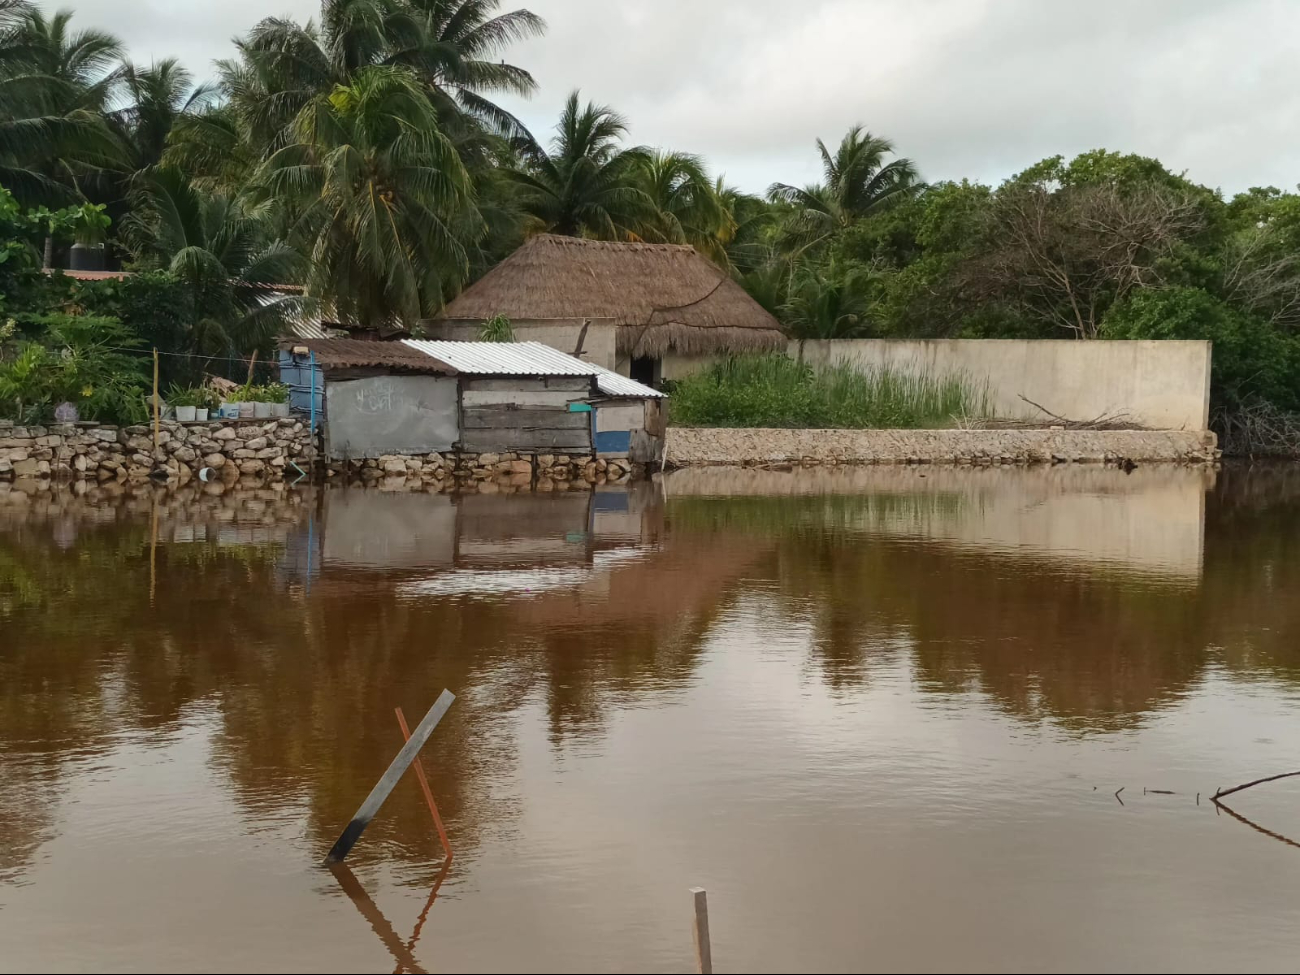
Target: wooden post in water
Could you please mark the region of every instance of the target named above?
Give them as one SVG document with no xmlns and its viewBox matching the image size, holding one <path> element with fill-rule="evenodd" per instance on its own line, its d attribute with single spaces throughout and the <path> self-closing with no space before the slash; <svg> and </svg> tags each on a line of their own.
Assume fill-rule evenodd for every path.
<svg viewBox="0 0 1300 975">
<path fill-rule="evenodd" d="M 153 410 L 154 414 L 153 433 L 153 446 L 156 453 L 159 446 L 160 406 L 159 391 L 159 354 L 157 348 L 153 349 Z"/>
<path fill-rule="evenodd" d="M 694 920 L 693 927 L 697 961 L 696 971 L 702 975 L 709 975 L 713 972 L 708 917 L 706 889 L 697 887 L 691 889 L 694 902 Z"/>
<path fill-rule="evenodd" d="M 431 813 L 437 831 L 446 856 L 446 862 L 450 863 L 454 856 L 439 812 L 420 759 L 418 754 L 413 761 L 414 770 Z M 402 708 L 398 706 L 395 710 L 398 723 L 405 740 L 409 741 L 411 736 Z"/>
<path fill-rule="evenodd" d="M 455 695 L 448 690 L 444 690 L 363 802 L 325 858 L 326 865 L 342 862 L 348 854 L 422 747 L 428 740 L 436 726 L 454 701 Z"/>
</svg>

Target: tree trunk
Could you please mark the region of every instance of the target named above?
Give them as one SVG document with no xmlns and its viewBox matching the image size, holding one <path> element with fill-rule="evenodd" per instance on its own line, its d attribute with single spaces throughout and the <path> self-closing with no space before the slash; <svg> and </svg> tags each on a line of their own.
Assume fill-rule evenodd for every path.
<svg viewBox="0 0 1300 975">
<path fill-rule="evenodd" d="M 52 235 L 47 235 L 44 242 L 43 263 L 43 268 L 48 269 L 52 267 L 54 248 L 54 243 Z"/>
</svg>

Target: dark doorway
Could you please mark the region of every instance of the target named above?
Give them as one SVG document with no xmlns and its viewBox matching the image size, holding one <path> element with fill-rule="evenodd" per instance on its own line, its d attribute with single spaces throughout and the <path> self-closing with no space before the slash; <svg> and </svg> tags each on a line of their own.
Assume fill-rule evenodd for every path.
<svg viewBox="0 0 1300 975">
<path fill-rule="evenodd" d="M 647 386 L 657 387 L 660 377 L 660 361 L 656 358 L 644 356 L 632 358 L 630 366 L 630 378 Z"/>
</svg>

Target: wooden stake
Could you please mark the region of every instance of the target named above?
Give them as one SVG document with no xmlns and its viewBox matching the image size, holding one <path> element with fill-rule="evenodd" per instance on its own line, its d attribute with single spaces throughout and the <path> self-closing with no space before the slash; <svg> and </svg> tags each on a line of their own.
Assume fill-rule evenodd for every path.
<svg viewBox="0 0 1300 975">
<path fill-rule="evenodd" d="M 389 795 L 403 774 L 410 765 L 456 697 L 448 690 L 444 690 L 417 727 L 412 736 L 394 758 L 383 775 L 363 802 L 325 858 L 326 865 L 342 862 Z"/>
<path fill-rule="evenodd" d="M 417 755 L 413 763 L 414 769 L 425 798 L 430 809 L 433 820 L 446 856 L 446 863 L 450 863 L 454 856 L 446 833 L 445 828 L 431 791 L 421 760 Z M 395 709 L 396 717 L 405 740 L 409 741 L 411 736 L 401 706 Z"/>
<path fill-rule="evenodd" d="M 158 451 L 159 443 L 160 410 L 159 387 L 159 354 L 157 348 L 153 348 L 153 400 L 154 420 L 153 443 L 154 450 Z"/>
<path fill-rule="evenodd" d="M 713 971 L 712 964 L 706 892 L 705 888 L 691 888 L 694 902 L 694 922 L 693 927 L 697 961 L 696 971 L 702 975 L 710 975 Z"/>
</svg>

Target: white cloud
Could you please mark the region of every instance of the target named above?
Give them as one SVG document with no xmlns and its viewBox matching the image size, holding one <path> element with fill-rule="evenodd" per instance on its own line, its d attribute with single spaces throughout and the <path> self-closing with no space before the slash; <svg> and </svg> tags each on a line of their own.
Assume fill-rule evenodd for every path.
<svg viewBox="0 0 1300 975">
<path fill-rule="evenodd" d="M 566 94 L 574 88 L 627 114 L 635 141 L 695 151 L 741 186 L 758 190 L 775 180 L 801 182 L 817 176 L 812 139 L 836 140 L 854 121 L 890 138 L 932 179 L 968 176 L 994 181 L 1045 156 L 1102 147 L 1151 155 L 1203 182 L 1232 191 L 1263 182 L 1292 187 L 1300 178 L 1300 148 L 1293 139 L 1300 112 L 1300 5 L 1281 0 L 1149 0 L 1139 3 L 1103 0 L 1074 4 L 1028 0 L 916 0 L 908 4 L 870 0 L 517 0 L 504 6 L 526 5 L 550 21 L 548 36 L 513 46 L 507 57 L 533 72 L 542 89 L 531 102 L 507 101 L 541 136 L 548 132 Z M 267 14 L 307 18 L 319 8 L 313 0 L 223 0 L 132 0 L 79 0 L 77 23 L 107 27 L 126 39 L 137 61 L 176 54 L 202 76 L 211 60 L 229 54 L 229 38 Z"/>
</svg>

